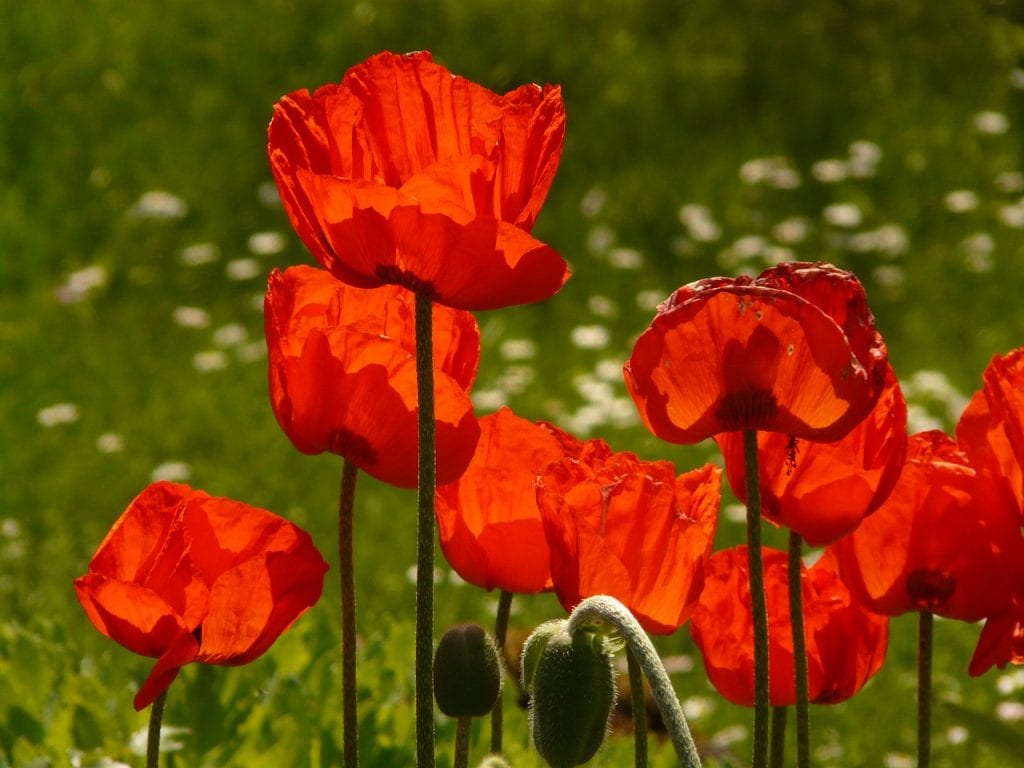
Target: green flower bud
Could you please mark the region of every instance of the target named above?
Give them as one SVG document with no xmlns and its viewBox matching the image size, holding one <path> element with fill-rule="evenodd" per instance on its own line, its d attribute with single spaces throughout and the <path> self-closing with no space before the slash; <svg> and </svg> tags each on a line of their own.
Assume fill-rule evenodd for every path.
<svg viewBox="0 0 1024 768">
<path fill-rule="evenodd" d="M 530 724 L 534 743 L 539 753 L 552 768 L 571 768 L 587 762 L 598 751 L 607 733 L 616 693 L 612 655 L 601 636 L 581 631 L 574 638 L 563 628 L 547 632 L 532 675 L 533 695 L 530 706 Z M 526 671 L 524 650 L 524 680 Z"/>
<path fill-rule="evenodd" d="M 479 625 L 468 623 L 449 627 L 440 640 L 434 657 L 433 682 L 435 698 L 440 711 L 451 718 L 468 717 L 480 717 L 491 711 L 501 690 L 502 670 L 496 646 L 489 634 Z"/>
<path fill-rule="evenodd" d="M 567 631 L 568 621 L 564 619 L 554 619 L 546 622 L 536 627 L 524 644 L 521 655 L 520 676 L 522 690 L 528 695 L 532 695 L 534 675 L 543 651 L 551 637 L 558 633 Z"/>
</svg>

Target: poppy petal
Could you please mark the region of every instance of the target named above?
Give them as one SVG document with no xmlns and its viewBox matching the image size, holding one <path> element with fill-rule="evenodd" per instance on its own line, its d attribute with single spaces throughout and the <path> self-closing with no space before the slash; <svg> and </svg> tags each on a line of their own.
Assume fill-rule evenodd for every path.
<svg viewBox="0 0 1024 768">
<path fill-rule="evenodd" d="M 704 290 L 659 314 L 637 342 L 625 368 L 626 382 L 647 427 L 662 439 L 679 443 L 697 442 L 718 433 L 746 429 L 774 431 L 815 440 L 840 439 L 850 427 L 844 426 L 852 410 L 859 409 L 872 394 L 865 374 L 838 325 L 815 306 L 791 294 L 772 289 L 727 285 Z"/>
<path fill-rule="evenodd" d="M 182 667 L 196 660 L 198 651 L 198 642 L 192 633 L 182 633 L 174 638 L 156 663 L 134 698 L 133 705 L 136 711 L 140 711 L 151 704 L 159 696 L 165 692 L 177 676 Z"/>
<path fill-rule="evenodd" d="M 235 665 L 247 663 L 263 654 L 290 625 L 320 598 L 327 565 L 306 538 L 306 547 L 292 551 L 272 551 L 242 562 L 222 572 L 212 586 L 210 597 L 211 607 L 210 616 L 204 624 L 199 660 L 208 663 Z"/>
<path fill-rule="evenodd" d="M 415 360 L 395 342 L 345 328 L 311 331 L 299 358 L 271 359 L 271 400 L 280 425 L 298 450 L 308 454 L 328 451 L 342 455 L 379 480 L 403 487 L 416 487 L 418 430 Z M 452 379 L 435 374 L 435 405 L 438 483 L 453 481 L 466 469 L 480 432 L 469 397 Z"/>
<path fill-rule="evenodd" d="M 100 575 L 91 573 L 75 580 L 76 593 L 91 622 L 104 635 L 137 654 L 153 657 L 159 657 L 177 636 L 193 630 L 166 600 L 149 588 L 133 583 L 108 579 Z M 208 608 L 208 594 L 203 590 L 192 594 L 200 612 L 205 615 Z"/>
<path fill-rule="evenodd" d="M 812 546 L 824 546 L 851 532 L 886 499 L 894 486 L 905 459 L 906 447 L 906 404 L 894 373 L 887 365 L 887 385 L 871 414 L 839 441 L 826 443 L 797 439 L 782 433 L 761 431 L 757 436 L 762 513 L 768 520 L 797 532 Z M 729 484 L 742 503 L 746 501 L 744 448 L 742 432 L 716 434 L 715 439 L 723 453 Z"/>
<path fill-rule="evenodd" d="M 549 464 L 565 455 L 560 443 L 549 430 L 520 417 L 505 407 L 479 421 L 481 433 L 472 459 L 464 474 L 454 483 L 440 486 L 437 491 L 436 512 L 441 546 L 447 560 L 463 579 L 487 590 L 496 588 L 515 593 L 533 593 L 551 588 L 549 553 L 536 500 L 535 477 Z"/>
<path fill-rule="evenodd" d="M 587 441 L 578 458 L 566 458 L 548 467 L 537 480 L 537 499 L 551 551 L 552 580 L 561 604 L 569 611 L 586 596 L 605 593 L 622 601 L 650 633 L 670 634 L 688 619 L 700 591 L 704 558 L 709 554 L 716 527 L 721 478 L 719 469 L 710 465 L 676 478 L 670 462 L 643 462 L 630 453 L 613 453 L 602 440 Z"/>
</svg>

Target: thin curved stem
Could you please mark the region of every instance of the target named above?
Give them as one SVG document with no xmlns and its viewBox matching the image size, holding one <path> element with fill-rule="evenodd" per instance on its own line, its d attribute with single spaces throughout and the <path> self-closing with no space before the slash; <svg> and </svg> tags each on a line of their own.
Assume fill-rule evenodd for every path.
<svg viewBox="0 0 1024 768">
<path fill-rule="evenodd" d="M 152 703 L 150 709 L 150 717 L 148 730 L 146 764 L 146 768 L 158 768 L 159 764 L 160 736 L 165 703 L 167 693 L 165 689 Z"/>
<path fill-rule="evenodd" d="M 769 762 L 769 768 L 784 768 L 786 737 L 786 729 L 788 706 L 776 706 L 772 708 L 771 727 L 771 738 Z"/>
<path fill-rule="evenodd" d="M 432 667 L 434 539 L 434 499 L 436 480 L 436 456 L 435 439 L 431 300 L 417 292 L 415 302 L 416 361 L 418 404 L 418 473 L 416 614 L 415 653 L 415 676 L 416 764 L 418 768 L 433 768 L 435 742 L 432 685 Z"/>
<path fill-rule="evenodd" d="M 567 629 L 571 636 L 589 623 L 606 623 L 614 627 L 625 640 L 651 685 L 652 692 L 672 741 L 681 766 L 685 768 L 699 768 L 701 761 L 681 707 L 666 671 L 651 641 L 628 609 L 618 599 L 605 595 L 587 597 L 575 608 L 570 616 Z"/>
<path fill-rule="evenodd" d="M 468 768 L 471 727 L 471 716 L 463 716 L 456 719 L 456 728 L 455 751 L 453 763 L 453 768 Z"/>
<path fill-rule="evenodd" d="M 930 764 L 931 730 L 931 692 L 933 633 L 933 614 L 928 611 L 920 611 L 919 617 L 918 681 L 918 768 L 928 768 Z"/>
<path fill-rule="evenodd" d="M 495 626 L 495 638 L 499 657 L 504 661 L 507 630 L 513 593 L 502 590 L 499 597 Z M 503 729 L 503 697 L 500 692 L 491 713 L 491 734 L 490 751 L 494 754 L 502 753 Z M 501 669 L 504 670 L 504 662 Z"/>
<path fill-rule="evenodd" d="M 643 674 L 635 654 L 627 647 L 627 663 L 631 697 L 631 705 L 634 730 L 634 742 L 635 768 L 646 768 L 648 759 L 647 722 L 645 701 L 643 687 Z"/>
<path fill-rule="evenodd" d="M 789 534 L 788 565 L 788 584 L 795 672 L 797 753 L 797 768 L 810 768 L 809 736 L 809 701 L 807 657 L 802 602 L 802 583 L 801 570 L 802 536 L 792 529 Z"/>
<path fill-rule="evenodd" d="M 753 745 L 752 768 L 765 768 L 767 762 L 770 713 L 769 678 L 768 628 L 761 545 L 760 521 L 761 517 L 757 435 L 756 430 L 744 430 L 744 437 L 747 507 L 747 532 L 748 562 L 753 622 L 755 675 L 754 684 L 755 701 L 754 706 Z"/>
<path fill-rule="evenodd" d="M 344 458 L 339 493 L 339 513 L 338 534 L 341 617 L 342 668 L 343 759 L 345 768 L 356 768 L 358 764 L 358 739 L 356 651 L 356 601 L 354 571 L 354 507 L 355 491 L 358 468 Z"/>
</svg>

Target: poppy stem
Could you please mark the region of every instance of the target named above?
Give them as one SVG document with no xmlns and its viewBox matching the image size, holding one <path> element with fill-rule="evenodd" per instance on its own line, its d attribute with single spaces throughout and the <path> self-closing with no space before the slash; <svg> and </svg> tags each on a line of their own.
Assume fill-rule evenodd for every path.
<svg viewBox="0 0 1024 768">
<path fill-rule="evenodd" d="M 415 305 L 416 360 L 418 407 L 418 478 L 415 673 L 416 767 L 421 768 L 433 768 L 435 739 L 432 686 L 433 647 L 433 591 L 436 464 L 432 346 L 432 303 L 429 297 L 416 293 Z"/>
<path fill-rule="evenodd" d="M 807 658 L 802 601 L 802 535 L 790 529 L 789 536 L 788 559 L 788 585 L 794 659 L 796 702 L 797 768 L 810 768 L 809 740 L 809 702 Z"/>
<path fill-rule="evenodd" d="M 784 768 L 786 728 L 788 711 L 788 706 L 776 706 L 772 708 L 771 729 L 771 738 L 769 768 Z"/>
<path fill-rule="evenodd" d="M 643 686 L 643 674 L 636 656 L 628 646 L 626 651 L 631 700 L 631 706 L 634 730 L 634 751 L 635 759 L 634 763 L 636 768 L 646 768 L 648 759 L 647 726 L 646 710 Z"/>
<path fill-rule="evenodd" d="M 618 600 L 605 594 L 586 598 L 570 614 L 567 630 L 571 636 L 587 625 L 610 624 L 625 640 L 650 684 L 653 695 L 674 746 L 680 765 L 684 768 L 699 768 L 701 761 L 680 704 L 667 673 L 651 641 L 628 609 Z"/>
<path fill-rule="evenodd" d="M 931 705 L 932 652 L 933 644 L 933 614 L 928 611 L 920 611 L 919 616 L 918 680 L 918 768 L 928 768 L 930 764 Z"/>
<path fill-rule="evenodd" d="M 757 434 L 757 430 L 744 430 L 745 482 L 747 501 L 747 531 L 748 563 L 753 621 L 754 647 L 754 683 L 755 707 L 753 731 L 753 768 L 765 768 L 767 761 L 770 712 L 769 681 L 768 627 L 761 544 L 760 518 L 761 514 Z"/>
<path fill-rule="evenodd" d="M 513 592 L 502 590 L 499 597 L 495 627 L 495 639 L 499 657 L 503 660 L 502 669 L 504 671 L 505 646 Z M 499 693 L 491 713 L 491 735 L 490 750 L 492 754 L 500 754 L 502 750 L 503 724 L 503 696 Z"/>
<path fill-rule="evenodd" d="M 353 532 L 355 491 L 358 468 L 344 458 L 339 494 L 339 512 L 338 535 L 341 613 L 342 675 L 343 753 L 345 768 L 356 768 L 358 761 L 357 681 L 355 653 L 356 649 L 356 605 L 354 571 L 354 537 Z"/>
<path fill-rule="evenodd" d="M 152 703 L 150 709 L 150 717 L 148 731 L 147 745 L 146 768 L 158 768 L 159 764 L 160 739 L 161 727 L 167 691 L 165 689 Z"/>
<path fill-rule="evenodd" d="M 472 716 L 457 717 L 456 724 L 455 751 L 453 763 L 453 768 L 468 768 L 471 726 Z"/>
</svg>

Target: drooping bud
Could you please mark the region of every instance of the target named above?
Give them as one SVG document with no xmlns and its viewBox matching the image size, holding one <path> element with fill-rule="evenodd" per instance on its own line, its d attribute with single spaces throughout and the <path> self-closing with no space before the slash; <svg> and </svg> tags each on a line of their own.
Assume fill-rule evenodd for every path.
<svg viewBox="0 0 1024 768">
<path fill-rule="evenodd" d="M 433 677 L 434 696 L 441 713 L 453 718 L 482 716 L 491 711 L 501 690 L 502 670 L 496 646 L 489 634 L 477 624 L 469 623 L 450 627 L 440 639 L 434 658 Z"/>
<path fill-rule="evenodd" d="M 570 768 L 588 762 L 599 749 L 605 738 L 616 694 L 612 655 L 602 635 L 586 632 L 570 636 L 563 621 L 561 627 L 551 627 L 549 622 L 537 629 L 545 631 L 524 649 L 523 678 L 527 691 L 532 682 L 532 697 L 530 705 L 530 723 L 533 740 L 538 752 L 552 768 Z M 529 660 L 533 669 L 527 682 Z"/>
<path fill-rule="evenodd" d="M 520 665 L 521 669 L 520 678 L 522 690 L 528 695 L 532 696 L 534 676 L 542 654 L 549 640 L 557 634 L 567 632 L 568 621 L 564 619 L 554 619 L 543 623 L 535 628 L 523 645 Z"/>
</svg>

